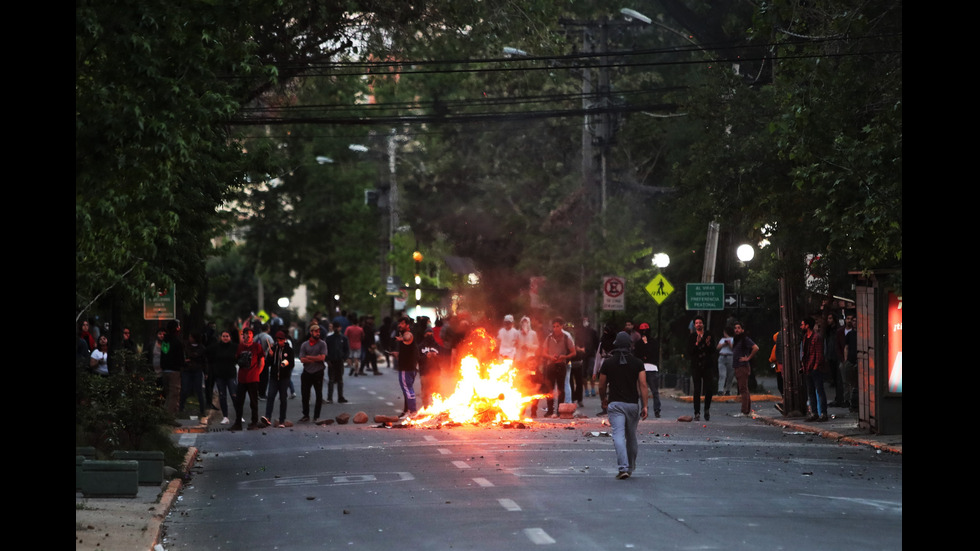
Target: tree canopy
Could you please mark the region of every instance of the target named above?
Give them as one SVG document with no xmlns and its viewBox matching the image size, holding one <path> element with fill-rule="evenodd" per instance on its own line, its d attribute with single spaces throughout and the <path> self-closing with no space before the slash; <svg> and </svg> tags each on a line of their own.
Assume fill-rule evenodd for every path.
<svg viewBox="0 0 980 551">
<path fill-rule="evenodd" d="M 235 256 L 277 294 L 302 282 L 312 286 L 319 306 L 332 296 L 359 297 L 355 308 L 377 308 L 386 262 L 408 278 L 411 249 L 473 258 L 494 309 L 526 308 L 529 277 L 548 276 L 550 305 L 567 316 L 579 312 L 604 274 L 625 275 L 639 297 L 629 311 L 647 316 L 655 311 L 638 290 L 651 276 L 650 255 L 674 250 L 671 272 L 683 282 L 700 276 L 707 222 L 719 221 L 731 240 L 766 237 L 787 256 L 768 254 L 752 270 L 802 274 L 805 255 L 818 255 L 823 273 L 898 267 L 902 259 L 902 166 L 901 2 L 830 3 L 665 1 L 635 8 L 652 16 L 650 23 L 629 20 L 602 2 L 431 1 L 426 3 L 363 1 L 300 2 L 244 0 L 180 3 L 103 0 L 76 3 L 76 311 L 79 316 L 109 295 L 136 300 L 153 284 L 179 286 L 186 301 L 202 303 L 208 290 L 207 259 L 223 253 L 210 242 L 218 234 L 245 237 Z M 393 180 L 399 193 L 393 251 L 388 254 L 384 218 Z M 211 262 L 216 284 L 242 278 L 242 269 Z M 364 200 L 381 191 L 382 205 Z M 425 273 L 436 284 L 440 267 Z"/>
</svg>

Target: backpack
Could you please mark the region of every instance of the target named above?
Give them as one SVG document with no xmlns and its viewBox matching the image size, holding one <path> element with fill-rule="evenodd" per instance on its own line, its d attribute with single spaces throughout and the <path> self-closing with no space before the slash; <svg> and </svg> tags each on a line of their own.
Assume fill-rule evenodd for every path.
<svg viewBox="0 0 980 551">
<path fill-rule="evenodd" d="M 240 369 L 246 370 L 251 369 L 252 357 L 252 351 L 245 349 L 247 350 L 243 350 L 237 360 L 237 364 Z"/>
</svg>

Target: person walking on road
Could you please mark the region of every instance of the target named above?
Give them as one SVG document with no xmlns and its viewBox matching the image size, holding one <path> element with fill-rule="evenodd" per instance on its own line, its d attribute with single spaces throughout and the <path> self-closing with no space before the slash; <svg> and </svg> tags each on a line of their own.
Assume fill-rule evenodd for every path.
<svg viewBox="0 0 980 551">
<path fill-rule="evenodd" d="M 648 417 L 648 391 L 643 362 L 631 353 L 632 340 L 627 332 L 619 332 L 615 338 L 613 353 L 603 361 L 599 375 L 599 392 L 603 408 L 607 410 L 614 445 L 616 452 L 618 470 L 617 479 L 627 479 L 632 475 L 636 467 L 636 460 L 638 448 L 637 429 L 639 421 Z"/>
</svg>

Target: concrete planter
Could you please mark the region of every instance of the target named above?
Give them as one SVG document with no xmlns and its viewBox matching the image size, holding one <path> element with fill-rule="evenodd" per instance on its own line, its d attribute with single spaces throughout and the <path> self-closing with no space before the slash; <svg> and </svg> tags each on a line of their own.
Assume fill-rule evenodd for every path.
<svg viewBox="0 0 980 551">
<path fill-rule="evenodd" d="M 159 485 L 163 482 L 164 474 L 164 455 L 162 451 L 133 451 L 117 450 L 112 453 L 112 459 L 117 460 L 134 460 L 138 462 L 138 483 L 141 485 Z"/>
<path fill-rule="evenodd" d="M 87 460 L 82 462 L 81 491 L 87 497 L 133 497 L 137 495 L 139 487 L 138 471 L 139 465 L 137 461 L 115 461 Z"/>
</svg>

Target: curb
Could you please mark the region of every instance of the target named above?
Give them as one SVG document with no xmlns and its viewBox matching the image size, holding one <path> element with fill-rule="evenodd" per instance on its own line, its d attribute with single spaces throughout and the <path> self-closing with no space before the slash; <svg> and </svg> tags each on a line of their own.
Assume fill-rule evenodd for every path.
<svg viewBox="0 0 980 551">
<path fill-rule="evenodd" d="M 185 478 L 189 476 L 190 470 L 194 464 L 198 453 L 198 449 L 194 447 L 190 447 L 185 456 L 183 469 L 178 476 L 171 480 L 160 499 L 159 513 L 154 515 L 148 526 L 148 530 L 155 534 L 149 551 L 163 551 L 163 547 L 160 544 L 160 539 L 163 523 L 170 511 L 176 498 L 180 493 Z"/>
<path fill-rule="evenodd" d="M 794 430 L 818 435 L 823 438 L 839 442 L 857 445 L 869 446 L 878 450 L 902 455 L 902 446 L 882 442 L 871 437 L 866 437 L 842 434 L 836 431 L 820 429 L 809 425 L 767 417 L 753 412 L 752 415 L 753 419 L 772 425 L 780 426 Z"/>
</svg>

